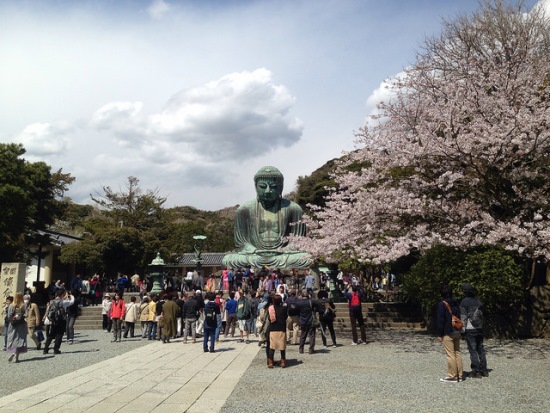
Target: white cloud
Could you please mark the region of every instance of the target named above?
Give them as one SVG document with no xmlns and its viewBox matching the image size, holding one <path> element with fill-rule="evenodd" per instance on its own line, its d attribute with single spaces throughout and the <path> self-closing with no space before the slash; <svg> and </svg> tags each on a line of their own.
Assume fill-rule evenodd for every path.
<svg viewBox="0 0 550 413">
<path fill-rule="evenodd" d="M 539 7 L 544 11 L 545 15 L 546 18 L 550 19 L 550 0 L 539 0 L 539 1 L 534 8 Z"/>
<path fill-rule="evenodd" d="M 170 4 L 167 3 L 163 0 L 153 0 L 149 7 L 147 9 L 149 16 L 155 19 L 161 19 L 169 12 L 171 8 Z"/>
<path fill-rule="evenodd" d="M 478 0 L 392 4 L 373 0 L 338 2 L 332 0 L 258 1 L 177 1 L 165 0 L 90 2 L 56 1 L 26 2 L 23 8 L 17 0 L 0 1 L 0 61 L 0 108 L 0 140 L 24 142 L 27 159 L 40 160 L 77 178 L 67 194 L 81 204 L 103 186 L 120 187 L 130 175 L 138 177 L 143 188 L 158 188 L 169 198 L 167 205 L 191 205 L 205 209 L 217 209 L 254 198 L 253 174 L 263 165 L 276 165 L 285 175 L 285 191 L 292 191 L 296 177 L 306 175 L 353 146 L 353 134 L 384 94 L 382 88 L 373 93 L 365 110 L 365 98 L 383 79 L 414 59 L 414 50 L 424 36 L 441 30 L 439 17 L 478 8 Z"/>
<path fill-rule="evenodd" d="M 111 132 L 117 137 L 120 143 L 129 146 L 141 147 L 153 142 L 157 145 L 162 142 L 185 146 L 186 150 L 205 160 L 219 160 L 229 157 L 239 157 L 243 159 L 265 154 L 280 146 L 290 147 L 300 139 L 303 127 L 302 122 L 289 114 L 295 100 L 285 86 L 273 84 L 271 72 L 265 69 L 258 69 L 251 72 L 232 73 L 204 85 L 179 92 L 170 99 L 161 112 L 146 117 L 143 113 L 143 104 L 139 102 L 112 102 L 101 107 L 92 117 L 91 125 L 103 132 Z"/>
<path fill-rule="evenodd" d="M 45 156 L 62 153 L 66 150 L 69 144 L 69 139 L 68 134 L 75 129 L 65 123 L 52 124 L 46 123 L 36 123 L 26 126 L 23 131 L 17 136 L 13 138 L 13 142 L 21 143 L 30 155 L 37 157 Z"/>
<path fill-rule="evenodd" d="M 142 113 L 143 102 L 112 102 L 103 106 L 94 113 L 91 118 L 90 125 L 100 131 L 105 132 L 113 132 L 118 138 L 118 143 L 124 146 L 128 146 L 139 147 L 143 142 L 143 137 L 147 134 L 146 127 L 146 121 Z"/>
<path fill-rule="evenodd" d="M 377 121 L 373 121 L 372 116 L 380 115 L 380 111 L 377 106 L 382 102 L 388 103 L 395 96 L 395 92 L 392 84 L 393 80 L 402 78 L 405 76 L 405 72 L 402 71 L 392 77 L 388 78 L 381 82 L 378 88 L 374 89 L 368 97 L 366 101 L 366 106 L 367 118 L 365 122 L 367 124 L 371 124 L 379 122 Z"/>
</svg>

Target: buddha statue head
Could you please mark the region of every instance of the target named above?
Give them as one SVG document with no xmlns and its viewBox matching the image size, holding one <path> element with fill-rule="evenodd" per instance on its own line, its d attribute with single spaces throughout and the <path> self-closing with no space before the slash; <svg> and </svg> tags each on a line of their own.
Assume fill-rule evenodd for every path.
<svg viewBox="0 0 550 413">
<path fill-rule="evenodd" d="M 254 178 L 257 196 L 258 201 L 268 208 L 276 203 L 275 202 L 281 198 L 284 184 L 284 176 L 277 168 L 270 166 L 264 166 L 254 176 Z"/>
</svg>

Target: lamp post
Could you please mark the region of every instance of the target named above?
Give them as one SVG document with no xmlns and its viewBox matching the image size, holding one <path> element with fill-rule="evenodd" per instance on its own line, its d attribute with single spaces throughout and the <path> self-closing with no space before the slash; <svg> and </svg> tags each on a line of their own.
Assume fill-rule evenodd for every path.
<svg viewBox="0 0 550 413">
<path fill-rule="evenodd" d="M 158 252 L 156 258 L 152 260 L 151 264 L 148 265 L 151 269 L 150 275 L 153 281 L 153 285 L 150 293 L 154 293 L 158 294 L 161 293 L 163 289 L 159 278 L 163 275 L 163 270 L 165 266 L 164 260 L 160 256 Z"/>
<path fill-rule="evenodd" d="M 193 260 L 196 266 L 196 272 L 200 274 L 201 267 L 202 263 L 202 257 L 201 244 L 199 244 L 207 238 L 208 237 L 201 235 L 196 235 L 192 238 L 199 242 L 197 242 L 194 246 L 195 252 L 195 257 Z"/>
</svg>

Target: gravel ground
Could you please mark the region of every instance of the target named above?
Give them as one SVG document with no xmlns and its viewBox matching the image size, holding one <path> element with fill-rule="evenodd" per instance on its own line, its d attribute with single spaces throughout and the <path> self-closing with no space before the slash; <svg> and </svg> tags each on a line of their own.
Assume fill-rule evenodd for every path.
<svg viewBox="0 0 550 413">
<path fill-rule="evenodd" d="M 296 412 L 439 412 L 448 410 L 450 404 L 457 406 L 451 410 L 462 412 L 550 412 L 548 382 L 550 367 L 550 341 L 540 339 L 518 340 L 485 340 L 490 377 L 481 379 L 467 379 L 462 383 L 441 383 L 438 379 L 446 374 L 446 364 L 442 346 L 431 336 L 417 331 L 368 331 L 368 345 L 351 346 L 351 337 L 338 335 L 339 347 L 324 349 L 317 338 L 317 355 L 299 354 L 297 346 L 287 347 L 287 368 L 267 370 L 265 352 L 261 350 L 221 410 L 225 413 L 242 413 L 254 411 L 271 412 L 291 411 Z M 51 378 L 107 359 L 147 344 L 148 340 L 129 339 L 119 343 L 110 343 L 112 336 L 100 330 L 76 332 L 74 345 L 62 344 L 62 355 L 45 355 L 33 349 L 22 356 L 19 364 L 7 364 L 8 353 L 1 353 L 0 397 Z M 463 353 L 465 372 L 469 370 L 469 357 L 463 341 Z"/>
<path fill-rule="evenodd" d="M 297 346 L 287 346 L 287 368 L 267 369 L 265 352 L 260 352 L 222 409 L 222 413 L 239 413 L 252 411 L 273 412 L 289 411 L 298 412 L 441 412 L 445 411 L 476 412 L 550 412 L 548 380 L 550 371 L 550 341 L 536 339 L 512 341 L 486 340 L 490 378 L 468 379 L 461 383 L 443 383 L 438 380 L 446 374 L 446 362 L 442 347 L 435 338 L 424 333 L 391 331 L 370 331 L 368 345 L 351 346 L 351 337 L 340 337 L 341 347 L 324 349 L 317 344 L 318 354 L 298 354 Z M 465 370 L 469 371 L 469 356 L 464 341 L 462 348 Z M 456 406 L 449 410 L 450 405 Z"/>
</svg>

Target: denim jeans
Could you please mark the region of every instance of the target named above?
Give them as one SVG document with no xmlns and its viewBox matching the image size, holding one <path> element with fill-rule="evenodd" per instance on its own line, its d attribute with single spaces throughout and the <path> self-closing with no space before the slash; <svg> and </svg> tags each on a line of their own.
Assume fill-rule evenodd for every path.
<svg viewBox="0 0 550 413">
<path fill-rule="evenodd" d="M 203 345 L 203 350 L 206 351 L 210 350 L 212 352 L 214 351 L 215 337 L 217 327 L 209 327 L 209 326 L 205 324 L 204 326 Z M 210 341 L 210 345 L 208 349 L 208 344 Z"/>
<path fill-rule="evenodd" d="M 217 315 L 217 325 L 215 335 L 215 340 L 218 341 L 219 341 L 220 331 L 221 333 L 222 327 L 222 317 L 221 315 Z"/>
<path fill-rule="evenodd" d="M 4 323 L 4 349 L 6 349 L 7 348 L 8 332 L 9 327 L 9 323 L 10 322 L 6 321 Z"/>
<path fill-rule="evenodd" d="M 248 332 L 255 335 L 257 334 L 256 321 L 256 317 L 252 317 L 247 320 L 247 324 Z"/>
<path fill-rule="evenodd" d="M 144 338 L 148 337 L 148 331 L 150 326 L 148 321 L 141 321 L 141 326 L 142 338 Z"/>
<path fill-rule="evenodd" d="M 67 323 L 66 330 L 67 340 L 74 340 L 74 326 L 76 319 L 76 317 L 74 316 L 69 316 L 67 319 Z"/>
<path fill-rule="evenodd" d="M 155 339 L 156 334 L 157 330 L 157 323 L 154 321 L 148 321 L 148 339 L 151 340 Z"/>
<path fill-rule="evenodd" d="M 466 342 L 469 350 L 471 365 L 471 372 L 479 372 L 486 371 L 487 367 L 486 356 L 483 343 L 483 333 L 468 333 L 468 331 L 465 335 Z"/>
</svg>

